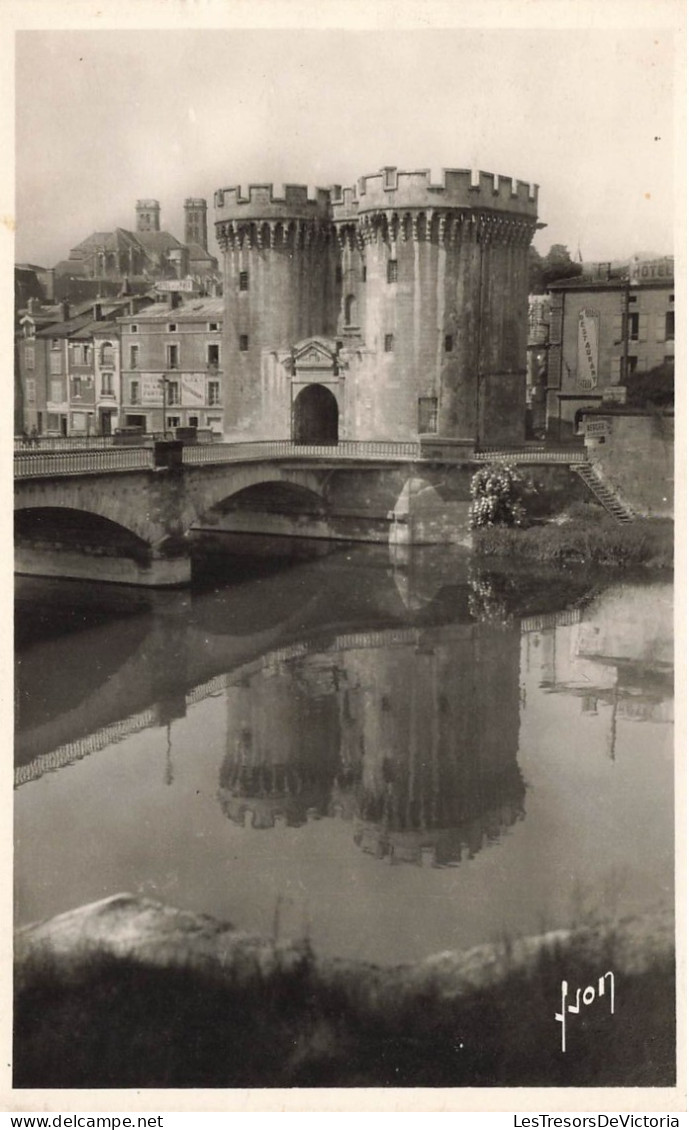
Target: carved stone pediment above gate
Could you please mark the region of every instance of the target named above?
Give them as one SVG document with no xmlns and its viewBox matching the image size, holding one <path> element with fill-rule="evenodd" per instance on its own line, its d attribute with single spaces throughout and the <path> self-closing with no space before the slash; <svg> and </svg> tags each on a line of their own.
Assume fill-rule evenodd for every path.
<svg viewBox="0 0 689 1130">
<path fill-rule="evenodd" d="M 300 380 L 332 380 L 338 376 L 341 368 L 341 364 L 335 342 L 328 339 L 314 337 L 301 342 L 294 346 L 292 353 L 292 361 L 293 375 L 298 376 Z"/>
</svg>

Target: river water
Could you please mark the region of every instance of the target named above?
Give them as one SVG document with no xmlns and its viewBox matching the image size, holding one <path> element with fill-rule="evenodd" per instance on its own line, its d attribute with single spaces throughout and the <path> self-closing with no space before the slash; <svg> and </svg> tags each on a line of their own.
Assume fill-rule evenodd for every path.
<svg viewBox="0 0 689 1130">
<path fill-rule="evenodd" d="M 432 549 L 395 560 L 381 547 L 341 549 L 317 560 L 273 562 L 240 559 L 222 564 L 223 577 L 187 592 L 153 594 L 112 586 L 24 578 L 17 581 L 15 836 L 16 925 L 33 921 L 126 890 L 228 920 L 241 929 L 284 938 L 309 937 L 318 952 L 390 964 L 577 922 L 587 913 L 636 913 L 668 908 L 673 902 L 674 821 L 672 589 L 666 582 L 621 582 L 566 573 L 500 572 L 479 568 L 460 550 Z"/>
</svg>

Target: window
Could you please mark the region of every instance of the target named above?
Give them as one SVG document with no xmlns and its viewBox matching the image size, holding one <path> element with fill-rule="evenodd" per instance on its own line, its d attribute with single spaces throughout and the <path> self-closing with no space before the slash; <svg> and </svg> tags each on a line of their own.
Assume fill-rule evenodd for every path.
<svg viewBox="0 0 689 1130">
<path fill-rule="evenodd" d="M 636 304 L 639 298 L 635 295 L 630 295 L 628 298 L 628 303 L 631 304 Z"/>
<path fill-rule="evenodd" d="M 209 332 L 218 332 L 220 327 L 219 328 L 219 323 L 215 322 L 210 322 L 208 325 Z"/>
<path fill-rule="evenodd" d="M 137 405 L 141 403 L 140 398 L 140 385 L 138 380 L 130 382 L 130 403 L 133 405 Z"/>
<path fill-rule="evenodd" d="M 59 418 L 57 414 L 49 413 L 47 415 L 47 428 L 48 432 L 59 432 Z"/>
<path fill-rule="evenodd" d="M 132 324 L 130 327 L 130 331 L 132 334 L 136 334 L 139 332 L 139 328 L 137 324 Z"/>
<path fill-rule="evenodd" d="M 178 344 L 172 344 L 167 346 L 167 369 L 177 369 L 179 366 L 179 348 Z"/>
<path fill-rule="evenodd" d="M 35 379 L 29 378 L 25 380 L 26 397 L 28 404 L 34 404 L 36 399 L 36 383 Z"/>
<path fill-rule="evenodd" d="M 180 387 L 178 381 L 166 381 L 167 389 L 167 394 L 166 401 L 168 405 L 180 405 Z"/>
<path fill-rule="evenodd" d="M 114 396 L 113 381 L 113 373 L 107 372 L 101 374 L 101 396 Z"/>
<path fill-rule="evenodd" d="M 50 349 L 53 351 L 60 350 L 60 339 L 51 339 Z"/>
<path fill-rule="evenodd" d="M 180 426 L 180 416 L 167 416 L 166 421 L 166 427 L 171 429 L 172 428 L 176 428 Z"/>
<path fill-rule="evenodd" d="M 445 352 L 452 352 L 454 344 L 453 339 L 453 335 L 449 334 L 445 334 L 444 344 Z"/>
<path fill-rule="evenodd" d="M 396 184 L 396 168 L 386 168 L 384 174 L 384 188 L 395 188 Z"/>
<path fill-rule="evenodd" d="M 211 406 L 215 406 L 220 404 L 220 381 L 208 381 L 208 404 Z"/>
<path fill-rule="evenodd" d="M 34 346 L 25 346 L 25 365 L 28 370 L 33 370 L 35 366 L 35 350 Z"/>
<path fill-rule="evenodd" d="M 80 377 L 74 377 L 72 381 L 72 394 L 75 399 L 80 398 L 82 394 L 82 386 Z"/>
<path fill-rule="evenodd" d="M 671 303 L 674 303 L 675 298 L 674 294 L 670 294 L 669 297 L 668 301 Z"/>
<path fill-rule="evenodd" d="M 666 365 L 673 366 L 674 368 L 674 355 L 665 355 L 662 362 Z"/>
<path fill-rule="evenodd" d="M 239 350 L 243 352 L 248 351 L 249 347 L 249 340 L 248 335 L 240 335 L 239 340 Z"/>
<path fill-rule="evenodd" d="M 384 348 L 385 352 L 392 352 L 394 347 L 394 335 L 390 333 L 385 335 L 384 342 Z"/>
<path fill-rule="evenodd" d="M 362 265 L 362 271 L 361 278 L 363 282 L 366 282 L 367 278 L 367 269 L 366 265 Z"/>
<path fill-rule="evenodd" d="M 343 272 L 342 267 L 338 264 L 335 271 L 335 281 L 340 284 L 343 280 Z"/>
<path fill-rule="evenodd" d="M 423 397 L 418 399 L 418 429 L 420 434 L 437 432 L 437 413 L 438 401 L 436 397 Z"/>
<path fill-rule="evenodd" d="M 345 301 L 345 324 L 349 326 L 357 324 L 357 310 L 356 297 L 353 295 L 348 295 Z"/>
<path fill-rule="evenodd" d="M 387 282 L 390 283 L 397 282 L 398 278 L 398 263 L 396 259 L 389 259 L 387 266 Z"/>
<path fill-rule="evenodd" d="M 239 272 L 239 291 L 248 291 L 249 287 L 249 272 L 245 270 Z"/>
<path fill-rule="evenodd" d="M 627 358 L 627 374 L 630 375 L 636 372 L 638 363 L 638 357 L 635 355 L 629 355 Z"/>
<path fill-rule="evenodd" d="M 168 323 L 167 330 L 169 332 L 177 332 L 177 324 L 173 323 L 169 324 Z"/>
<path fill-rule="evenodd" d="M 112 343 L 108 342 L 104 342 L 101 347 L 100 354 L 100 364 L 106 366 L 114 364 L 114 352 Z"/>
<path fill-rule="evenodd" d="M 63 387 L 61 381 L 50 381 L 50 400 L 54 403 L 59 403 L 63 401 Z"/>
<path fill-rule="evenodd" d="M 50 353 L 50 373 L 54 375 L 61 374 L 62 370 L 61 363 L 61 353 Z"/>
<path fill-rule="evenodd" d="M 668 311 L 665 316 L 665 341 L 674 341 L 675 337 L 675 318 L 674 311 Z"/>
<path fill-rule="evenodd" d="M 209 366 L 218 367 L 220 360 L 220 348 L 219 344 L 208 343 L 207 348 L 207 361 Z"/>
<path fill-rule="evenodd" d="M 639 315 L 636 311 L 628 315 L 628 336 L 630 340 L 639 340 Z"/>
<path fill-rule="evenodd" d="M 139 354 L 139 345 L 130 345 L 130 363 L 129 367 L 135 370 L 138 366 Z"/>
<path fill-rule="evenodd" d="M 199 417 L 191 415 L 188 418 L 188 425 L 191 427 L 199 427 Z"/>
</svg>

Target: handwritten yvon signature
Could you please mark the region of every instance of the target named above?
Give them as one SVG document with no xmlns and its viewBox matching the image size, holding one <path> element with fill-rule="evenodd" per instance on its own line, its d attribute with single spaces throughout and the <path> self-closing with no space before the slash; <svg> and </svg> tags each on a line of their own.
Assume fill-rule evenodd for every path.
<svg viewBox="0 0 689 1130">
<path fill-rule="evenodd" d="M 615 1008 L 615 995 L 614 974 L 610 970 L 598 978 L 598 994 L 592 984 L 584 989 L 576 989 L 575 1004 L 567 1004 L 569 989 L 568 983 L 565 979 L 561 983 L 561 1012 L 555 1014 L 555 1021 L 562 1023 L 562 1032 L 561 1049 L 564 1054 L 566 1050 L 566 1021 L 567 1013 L 579 1014 L 581 1010 L 581 1002 L 588 1007 L 598 998 L 604 997 L 609 988 L 610 1008 L 610 1015 L 614 1014 Z M 606 986 L 606 978 L 610 979 Z"/>
</svg>

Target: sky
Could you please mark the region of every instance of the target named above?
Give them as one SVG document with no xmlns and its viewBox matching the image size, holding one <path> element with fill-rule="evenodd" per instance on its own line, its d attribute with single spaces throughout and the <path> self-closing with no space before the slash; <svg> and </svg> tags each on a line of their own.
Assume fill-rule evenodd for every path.
<svg viewBox="0 0 689 1130">
<path fill-rule="evenodd" d="M 91 232 L 135 227 L 135 199 L 151 197 L 160 200 L 162 227 L 183 238 L 183 202 L 186 196 L 207 197 L 211 227 L 213 192 L 220 187 L 251 182 L 347 184 L 388 164 L 404 169 L 474 167 L 539 184 L 539 219 L 548 226 L 534 240 L 541 253 L 559 242 L 588 261 L 626 258 L 638 251 L 672 254 L 675 150 L 673 69 L 676 49 L 670 29 L 510 29 L 498 28 L 420 27 L 404 30 L 287 29 L 19 31 L 16 37 L 16 261 L 51 266 Z"/>
</svg>

